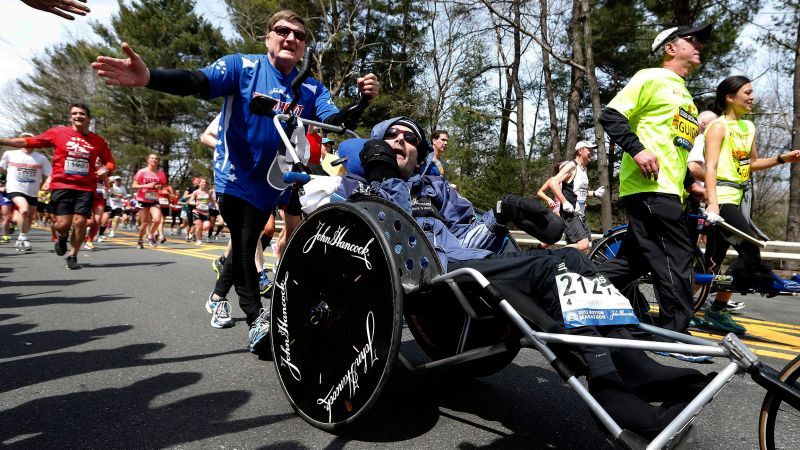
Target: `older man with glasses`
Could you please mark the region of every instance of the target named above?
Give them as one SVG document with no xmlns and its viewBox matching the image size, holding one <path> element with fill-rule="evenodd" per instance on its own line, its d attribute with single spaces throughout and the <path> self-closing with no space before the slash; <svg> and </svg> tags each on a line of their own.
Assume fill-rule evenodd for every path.
<svg viewBox="0 0 800 450">
<path fill-rule="evenodd" d="M 267 21 L 266 54 L 237 54 L 225 56 L 201 70 L 151 70 L 126 42 L 121 45 L 128 59 L 99 56 L 92 66 L 99 76 L 107 78 L 107 84 L 134 87 L 143 87 L 178 95 L 199 95 L 207 99 L 225 97 L 221 114 L 217 145 L 214 151 L 215 188 L 222 216 L 229 227 L 232 244 L 230 262 L 233 266 L 234 283 L 247 323 L 251 328 L 249 335 L 249 349 L 255 352 L 257 346 L 268 333 L 268 322 L 260 301 L 258 273 L 252 263 L 260 233 L 283 192 L 283 187 L 270 184 L 267 176 L 282 145 L 280 138 L 270 119 L 250 113 L 250 100 L 257 96 L 271 97 L 275 102 L 274 111 L 281 112 L 293 101 L 291 82 L 298 73 L 297 65 L 303 56 L 308 36 L 305 20 L 292 10 L 282 10 Z M 346 123 L 351 129 L 366 107 L 363 102 L 339 112 L 326 89 L 319 81 L 309 78 L 302 84 L 297 107 L 301 117 L 338 125 Z M 379 82 L 373 73 L 356 80 L 362 97 L 373 98 L 379 94 Z"/>
<path fill-rule="evenodd" d="M 685 84 L 685 78 L 701 64 L 700 53 L 711 32 L 711 24 L 701 27 L 680 26 L 667 29 L 658 34 L 651 47 L 652 52 L 662 52 L 662 67 L 645 69 L 637 72 L 601 113 L 600 121 L 613 142 L 618 144 L 624 151 L 620 172 L 620 201 L 627 212 L 629 230 L 616 257 L 603 263 L 598 270 L 620 289 L 647 272 L 652 273 L 664 327 L 681 332 L 687 330 L 692 314 L 692 247 L 682 209 L 684 190 L 702 196 L 703 188 L 693 180 L 687 169 L 688 154 L 699 131 L 698 111 Z M 671 355 L 683 359 L 691 359 L 685 355 Z"/>
</svg>

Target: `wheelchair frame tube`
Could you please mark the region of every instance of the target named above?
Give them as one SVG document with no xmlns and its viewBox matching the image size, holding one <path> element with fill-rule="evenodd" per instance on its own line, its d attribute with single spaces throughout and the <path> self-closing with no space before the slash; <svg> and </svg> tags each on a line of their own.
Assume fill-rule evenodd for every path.
<svg viewBox="0 0 800 450">
<path fill-rule="evenodd" d="M 653 450 L 665 448 L 670 442 L 675 437 L 731 379 L 740 369 L 739 365 L 735 362 L 731 362 L 687 405 L 684 409 L 647 447 L 648 450 Z"/>
<path fill-rule="evenodd" d="M 623 348 L 653 351 L 670 352 L 714 356 L 729 358 L 729 351 L 715 345 L 702 345 L 678 343 L 670 343 L 599 337 L 594 337 L 534 332 L 535 336 L 543 341 L 550 343 L 556 343 L 582 346 L 593 345 L 598 345 L 613 348 Z"/>
<path fill-rule="evenodd" d="M 674 331 L 642 323 L 637 327 L 652 334 L 676 340 L 677 341 L 691 344 L 702 345 L 716 345 L 716 342 L 705 339 Z"/>
<path fill-rule="evenodd" d="M 273 123 L 287 151 L 291 153 L 292 158 L 295 163 L 300 161 L 299 157 L 296 154 L 294 145 L 291 142 L 280 122 L 288 120 L 294 116 L 287 114 L 276 114 L 273 118 Z M 310 125 L 322 129 L 336 133 L 347 133 L 355 138 L 359 136 L 353 131 L 345 128 L 323 123 L 317 121 L 301 119 L 300 117 L 297 117 L 298 123 L 299 126 Z"/>
<path fill-rule="evenodd" d="M 569 369 L 565 367 L 552 350 L 544 343 L 537 338 L 537 334 L 528 324 L 525 320 L 505 299 L 501 299 L 498 305 L 501 310 L 505 312 L 515 325 L 522 331 L 526 338 L 528 343 L 541 353 L 545 358 L 559 373 L 572 388 L 581 399 L 597 417 L 610 433 L 616 440 L 622 434 L 623 430 L 579 381 Z M 564 373 L 565 368 L 569 373 Z"/>
</svg>

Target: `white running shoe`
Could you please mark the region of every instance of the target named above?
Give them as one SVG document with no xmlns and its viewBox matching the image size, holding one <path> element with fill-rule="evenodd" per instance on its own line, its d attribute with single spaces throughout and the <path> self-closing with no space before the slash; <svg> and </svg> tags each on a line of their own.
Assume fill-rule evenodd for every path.
<svg viewBox="0 0 800 450">
<path fill-rule="evenodd" d="M 725 307 L 730 311 L 734 311 L 742 309 L 746 306 L 744 302 L 729 300 L 726 306 Z"/>
<path fill-rule="evenodd" d="M 18 251 L 23 251 L 23 240 L 19 239 L 15 242 L 14 248 Z"/>
<path fill-rule="evenodd" d="M 107 236 L 110 238 L 115 238 L 116 236 L 114 231 L 111 231 L 109 235 Z"/>
<path fill-rule="evenodd" d="M 212 292 L 208 297 L 207 302 L 206 300 L 205 307 L 206 309 L 209 314 L 213 314 L 213 312 L 219 302 L 226 301 L 227 301 L 224 297 L 214 300 L 214 293 Z"/>
<path fill-rule="evenodd" d="M 231 316 L 231 308 L 230 303 L 224 300 L 222 300 L 217 302 L 216 306 L 213 311 L 210 323 L 213 328 L 225 328 L 234 326 L 234 322 Z"/>
<path fill-rule="evenodd" d="M 269 310 L 262 308 L 258 317 L 251 326 L 248 335 L 248 348 L 251 353 L 255 353 L 259 352 L 259 344 L 269 336 L 270 318 Z"/>
<path fill-rule="evenodd" d="M 25 240 L 23 241 L 22 242 L 22 247 L 21 251 L 24 252 L 31 252 L 32 250 L 32 246 L 29 240 Z"/>
</svg>

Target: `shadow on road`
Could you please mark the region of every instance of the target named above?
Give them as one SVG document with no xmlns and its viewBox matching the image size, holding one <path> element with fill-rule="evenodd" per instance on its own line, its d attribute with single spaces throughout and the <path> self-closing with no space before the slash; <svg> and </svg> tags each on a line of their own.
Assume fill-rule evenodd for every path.
<svg viewBox="0 0 800 450">
<path fill-rule="evenodd" d="M 94 350 L 82 352 L 63 352 L 0 363 L 0 373 L 15 374 L 14 376 L 6 378 L 0 388 L 0 392 L 4 392 L 35 384 L 62 378 L 104 370 L 112 370 L 121 368 L 157 365 L 207 359 L 230 354 L 242 353 L 242 350 L 233 350 L 225 352 L 168 358 L 145 359 L 146 355 L 159 351 L 167 346 L 161 343 L 148 343 L 146 344 L 136 344 L 105 350 Z"/>
<path fill-rule="evenodd" d="M 109 335 L 121 333 L 134 328 L 130 325 L 111 326 L 87 330 L 74 331 L 70 330 L 56 330 L 28 333 L 22 333 L 37 326 L 32 324 L 11 324 L 0 326 L 0 341 L 2 345 L 0 349 L 0 358 L 10 358 L 58 350 L 83 344 Z"/>
<path fill-rule="evenodd" d="M 81 261 L 81 265 L 86 267 L 101 268 L 120 268 L 118 267 L 126 268 L 138 266 L 157 267 L 175 264 L 175 261 L 149 262 L 137 262 L 121 263 L 99 264 L 90 263 L 90 262 Z"/>
<path fill-rule="evenodd" d="M 33 400 L 0 413 L 0 423 L 14 425 L 0 428 L 0 441 L 8 448 L 111 448 L 123 446 L 127 448 L 162 448 L 268 425 L 290 419 L 294 414 L 264 415 L 249 419 L 227 421 L 232 412 L 246 403 L 253 394 L 239 390 L 220 391 L 187 398 L 161 406 L 151 406 L 159 397 L 195 384 L 202 378 L 201 374 L 193 372 L 163 374 L 134 383 L 126 387 L 74 393 Z"/>
<path fill-rule="evenodd" d="M 435 427 L 440 420 L 453 421 L 480 429 L 487 434 L 498 436 L 488 447 L 513 448 L 556 448 L 566 446 L 572 448 L 614 448 L 610 439 L 591 418 L 586 407 L 572 390 L 565 385 L 555 372 L 537 367 L 526 367 L 512 364 L 493 376 L 475 379 L 465 379 L 446 374 L 414 375 L 402 367 L 396 369 L 387 388 L 374 408 L 352 428 L 339 433 L 326 449 L 342 449 L 351 441 L 362 441 L 378 443 L 397 442 L 421 436 Z M 457 435 L 452 442 L 452 448 L 469 449 L 483 447 L 483 443 L 459 441 Z M 280 445 L 293 446 L 290 441 Z M 532 409 L 538 412 L 531 415 Z"/>
<path fill-rule="evenodd" d="M 4 283 L 4 287 L 11 288 L 15 287 L 32 286 L 36 287 L 41 286 L 51 286 L 66 287 L 76 285 L 82 283 L 94 281 L 95 280 L 77 280 L 55 279 L 47 279 L 45 280 L 12 281 Z"/>
<path fill-rule="evenodd" d="M 5 296 L 0 303 L 0 309 L 6 308 L 34 307 L 38 306 L 58 304 L 75 304 L 82 305 L 129 299 L 132 298 L 128 296 L 112 295 L 99 295 L 88 297 L 62 297 L 58 296 L 46 297 L 40 297 L 40 296 L 32 297 L 33 293 L 29 295 L 11 295 Z"/>
</svg>

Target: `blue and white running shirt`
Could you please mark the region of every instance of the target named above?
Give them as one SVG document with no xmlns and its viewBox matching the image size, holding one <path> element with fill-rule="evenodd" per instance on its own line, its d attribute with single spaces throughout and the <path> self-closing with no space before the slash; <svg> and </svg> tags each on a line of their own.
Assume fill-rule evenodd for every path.
<svg viewBox="0 0 800 450">
<path fill-rule="evenodd" d="M 277 112 L 285 112 L 292 100 L 291 83 L 299 71 L 296 67 L 289 75 L 285 75 L 272 66 L 267 55 L 234 54 L 222 57 L 211 65 L 201 69 L 210 81 L 209 99 L 225 97 L 218 129 L 218 142 L 214 152 L 215 191 L 219 194 L 226 194 L 238 197 L 263 210 L 272 210 L 281 191 L 269 185 L 267 178 L 269 168 L 283 144 L 273 124 L 272 118 L 253 115 L 249 109 L 249 102 L 256 95 L 268 96 L 278 101 L 276 108 Z M 300 88 L 301 98 L 296 108 L 300 109 L 302 118 L 323 121 L 338 110 L 331 99 L 329 91 L 317 80 L 308 77 Z"/>
</svg>

